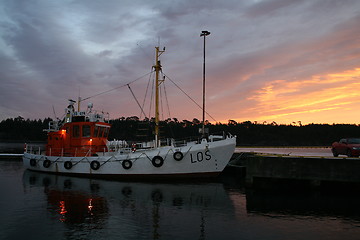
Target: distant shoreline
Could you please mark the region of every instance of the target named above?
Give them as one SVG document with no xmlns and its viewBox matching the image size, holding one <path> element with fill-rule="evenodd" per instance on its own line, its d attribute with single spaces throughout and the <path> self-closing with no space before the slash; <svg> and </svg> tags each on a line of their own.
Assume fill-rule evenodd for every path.
<svg viewBox="0 0 360 240">
<path fill-rule="evenodd" d="M 9 154 L 22 154 L 24 151 L 25 146 L 25 142 L 0 142 L 0 154 L 4 153 Z M 41 146 L 47 144 L 44 142 L 39 142 L 31 141 L 32 146 L 33 145 L 37 145 Z"/>
</svg>

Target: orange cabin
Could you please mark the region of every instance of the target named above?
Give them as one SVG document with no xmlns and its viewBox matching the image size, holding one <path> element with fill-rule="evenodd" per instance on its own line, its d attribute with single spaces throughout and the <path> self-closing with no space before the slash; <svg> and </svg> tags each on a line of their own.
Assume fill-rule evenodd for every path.
<svg viewBox="0 0 360 240">
<path fill-rule="evenodd" d="M 92 156 L 97 156 L 97 152 L 103 152 L 108 150 L 106 145 L 109 132 L 111 125 L 107 123 L 101 122 L 71 122 L 63 124 L 59 131 L 49 132 L 48 137 L 48 141 L 46 147 L 46 155 L 51 156 L 67 156 L 71 157 Z"/>
</svg>

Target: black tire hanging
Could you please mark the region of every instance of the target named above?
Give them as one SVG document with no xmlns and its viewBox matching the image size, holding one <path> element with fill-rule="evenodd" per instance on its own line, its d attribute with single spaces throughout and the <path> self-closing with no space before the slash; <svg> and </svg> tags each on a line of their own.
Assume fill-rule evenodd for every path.
<svg viewBox="0 0 360 240">
<path fill-rule="evenodd" d="M 31 166 L 35 167 L 37 162 L 36 163 L 36 159 L 30 159 L 30 166 Z"/>
<path fill-rule="evenodd" d="M 43 166 L 45 168 L 49 168 L 51 164 L 51 161 L 47 159 L 45 161 L 44 159 Z"/>
<path fill-rule="evenodd" d="M 175 153 L 174 151 L 173 158 L 177 161 L 181 161 L 183 159 L 183 155 L 182 152 L 178 151 L 176 151 Z"/>
<path fill-rule="evenodd" d="M 96 170 L 98 170 L 100 167 L 101 166 L 99 162 L 95 160 L 91 162 L 90 165 L 91 169 Z"/>
<path fill-rule="evenodd" d="M 68 170 L 71 169 L 73 165 L 71 161 L 65 161 L 64 164 L 64 168 Z"/>
<path fill-rule="evenodd" d="M 160 156 L 155 156 L 154 158 L 153 156 L 152 162 L 153 166 L 157 167 L 161 167 L 163 165 L 164 161 L 164 159 Z"/>
<path fill-rule="evenodd" d="M 122 161 L 122 167 L 127 170 L 131 168 L 132 166 L 132 162 L 129 160 L 126 160 Z"/>
</svg>

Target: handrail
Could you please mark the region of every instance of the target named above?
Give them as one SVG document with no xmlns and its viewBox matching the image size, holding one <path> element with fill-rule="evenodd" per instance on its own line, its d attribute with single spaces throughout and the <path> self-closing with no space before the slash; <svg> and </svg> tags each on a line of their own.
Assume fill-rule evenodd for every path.
<svg viewBox="0 0 360 240">
<path fill-rule="evenodd" d="M 84 157 L 90 156 L 93 149 L 91 145 L 87 146 L 67 148 L 55 148 L 49 147 L 46 149 L 38 146 L 33 146 L 29 144 L 25 144 L 24 152 L 41 155 L 56 156 L 75 157 L 86 156 Z M 190 143 L 194 144 L 201 143 L 202 138 L 198 136 L 196 137 L 189 137 L 181 139 L 167 139 L 161 141 L 161 146 L 167 146 L 180 147 L 188 145 Z M 127 153 L 134 152 L 132 147 L 125 141 L 109 141 L 110 144 L 103 148 L 103 156 L 107 152 L 122 152 Z M 237 137 L 225 132 L 221 135 L 212 135 L 208 136 L 207 141 L 212 142 L 223 140 L 227 138 Z M 145 149 L 154 148 L 154 145 L 150 144 L 143 146 L 144 142 L 139 142 L 136 145 L 136 151 Z M 132 142 L 131 140 L 127 142 Z"/>
<path fill-rule="evenodd" d="M 87 148 L 81 147 L 82 148 L 77 147 L 73 148 L 51 148 L 46 149 L 36 146 L 29 145 L 27 144 L 24 150 L 24 152 L 32 154 L 40 155 L 57 156 L 65 157 L 69 156 L 73 157 L 82 156 L 90 156 L 91 154 L 91 147 Z"/>
</svg>

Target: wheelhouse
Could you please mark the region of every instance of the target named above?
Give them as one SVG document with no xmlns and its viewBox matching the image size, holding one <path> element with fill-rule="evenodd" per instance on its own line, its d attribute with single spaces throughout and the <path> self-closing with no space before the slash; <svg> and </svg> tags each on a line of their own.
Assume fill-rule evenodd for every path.
<svg viewBox="0 0 360 240">
<path fill-rule="evenodd" d="M 108 151 L 106 144 L 110 128 L 110 124 L 106 123 L 90 122 L 73 122 L 71 123 L 67 123 L 62 126 L 59 131 L 53 132 L 49 132 L 48 137 L 48 142 L 46 148 L 46 155 L 51 156 L 72 156 L 76 157 L 83 156 L 96 156 L 98 152 Z"/>
<path fill-rule="evenodd" d="M 49 124 L 48 135 L 48 139 L 46 147 L 46 155 L 51 156 L 60 156 L 77 157 L 96 156 L 98 152 L 103 152 L 108 151 L 107 146 L 107 140 L 111 125 L 105 121 L 104 115 L 92 111 L 92 104 L 89 104 L 87 111 L 75 111 L 73 105 L 75 101 L 69 99 L 70 103 L 69 106 L 65 109 L 66 115 L 62 121 L 54 121 Z"/>
</svg>

